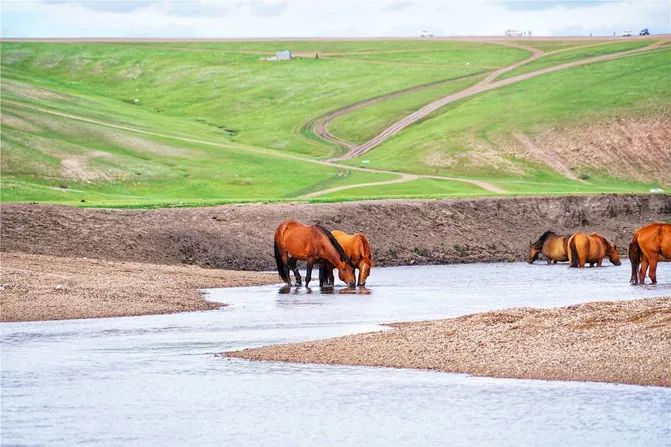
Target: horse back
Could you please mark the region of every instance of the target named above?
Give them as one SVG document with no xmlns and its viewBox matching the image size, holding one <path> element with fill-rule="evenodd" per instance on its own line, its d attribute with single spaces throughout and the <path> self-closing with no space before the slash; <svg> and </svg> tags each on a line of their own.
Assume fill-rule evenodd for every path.
<svg viewBox="0 0 671 447">
<path fill-rule="evenodd" d="M 658 253 L 667 258 L 671 257 L 671 224 L 659 223 L 654 223 L 645 226 L 637 230 L 634 234 L 634 238 L 632 242 L 636 241 L 643 253 Z"/>
<path fill-rule="evenodd" d="M 595 233 L 589 236 L 590 245 L 589 250 L 588 260 L 591 262 L 595 262 L 602 259 L 606 256 L 607 248 L 607 243 L 604 237 Z"/>
</svg>

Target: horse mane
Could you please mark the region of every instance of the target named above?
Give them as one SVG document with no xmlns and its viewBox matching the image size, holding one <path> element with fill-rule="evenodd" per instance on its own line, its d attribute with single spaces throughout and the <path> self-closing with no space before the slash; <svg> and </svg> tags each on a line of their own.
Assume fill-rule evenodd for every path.
<svg viewBox="0 0 671 447">
<path fill-rule="evenodd" d="M 353 268 L 355 268 L 350 258 L 346 256 L 346 255 L 342 247 L 337 240 L 332 234 L 332 233 L 320 225 L 318 224 L 314 224 L 330 241 L 338 253 L 340 260 L 348 264 Z"/>
<path fill-rule="evenodd" d="M 541 235 L 537 241 L 532 244 L 533 247 L 538 249 L 542 248 L 543 245 L 549 236 L 557 234 L 550 230 L 547 230 Z"/>
<path fill-rule="evenodd" d="M 611 243 L 605 237 L 601 235 L 596 233 L 592 233 L 592 236 L 597 237 L 603 242 L 606 247 L 607 250 L 610 251 L 614 248 L 613 247 Z"/>
<path fill-rule="evenodd" d="M 363 234 L 361 233 L 357 233 L 362 244 L 365 252 L 368 255 L 364 258 L 364 262 L 365 262 L 370 265 L 371 267 L 373 263 L 372 258 L 372 254 L 368 238 Z"/>
</svg>

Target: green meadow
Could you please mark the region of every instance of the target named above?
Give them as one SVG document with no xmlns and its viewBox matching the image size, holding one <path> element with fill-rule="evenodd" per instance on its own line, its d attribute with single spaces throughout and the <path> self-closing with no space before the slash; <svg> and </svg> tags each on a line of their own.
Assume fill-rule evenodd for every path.
<svg viewBox="0 0 671 447">
<path fill-rule="evenodd" d="M 355 185 L 397 179 L 396 171 L 487 180 L 511 194 L 629 191 L 643 192 L 656 184 L 635 182 L 614 174 L 592 173 L 590 182 L 575 182 L 536 162 L 515 158 L 496 145 L 512 132 L 535 132 L 542 127 L 668 103 L 671 50 L 668 46 L 645 54 L 545 75 L 469 98 L 443 108 L 358 159 L 336 165 L 321 162 L 343 152 L 343 148 L 314 136 L 309 124 L 326 113 L 373 97 L 379 100 L 338 117 L 328 127 L 334 135 L 360 145 L 393 122 L 432 101 L 475 84 L 489 72 L 528 58 L 530 52 L 498 44 L 466 41 L 370 40 L 362 41 L 322 41 L 163 43 L 65 43 L 1 42 L 1 202 L 59 203 L 79 206 L 142 207 L 207 205 L 225 203 L 300 200 L 303 196 L 336 187 L 355 186 L 311 199 L 332 201 L 374 198 L 475 196 L 493 193 L 466 182 L 430 179 L 369 187 Z M 585 57 L 634 48 L 642 42 L 611 43 L 582 49 L 583 41 L 538 41 L 538 45 L 571 49 L 533 61 L 528 71 Z M 265 60 L 284 48 L 298 55 L 291 61 Z M 383 172 L 362 172 L 353 166 L 372 168 Z"/>
</svg>

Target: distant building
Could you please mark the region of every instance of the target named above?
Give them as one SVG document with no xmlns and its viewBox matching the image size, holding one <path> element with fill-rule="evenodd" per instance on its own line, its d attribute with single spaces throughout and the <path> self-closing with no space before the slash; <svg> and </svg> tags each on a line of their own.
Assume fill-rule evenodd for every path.
<svg viewBox="0 0 671 447">
<path fill-rule="evenodd" d="M 278 51 L 276 54 L 276 60 L 289 60 L 293 59 L 294 56 L 292 52 L 288 50 L 281 50 L 283 51 Z"/>
</svg>

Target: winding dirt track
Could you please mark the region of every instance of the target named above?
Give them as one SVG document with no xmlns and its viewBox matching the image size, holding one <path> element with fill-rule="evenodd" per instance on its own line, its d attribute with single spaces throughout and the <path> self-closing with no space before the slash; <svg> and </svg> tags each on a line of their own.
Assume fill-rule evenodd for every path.
<svg viewBox="0 0 671 447">
<path fill-rule="evenodd" d="M 633 55 L 652 50 L 664 44 L 667 40 L 661 40 L 643 48 L 584 59 L 546 68 L 498 81 L 493 81 L 500 75 L 532 61 L 542 56 L 568 50 L 564 49 L 546 53 L 538 49 L 513 42 L 492 41 L 492 42 L 523 49 L 532 52 L 530 57 L 514 64 L 495 70 L 477 84 L 464 90 L 432 102 L 393 124 L 369 141 L 359 146 L 335 137 L 328 132 L 328 123 L 337 116 L 372 103 L 417 90 L 436 84 L 432 83 L 417 86 L 360 102 L 337 110 L 326 115 L 315 121 L 315 134 L 326 140 L 346 147 L 350 150 L 342 156 L 326 160 L 319 160 L 282 152 L 266 150 L 250 146 L 235 144 L 228 144 L 151 131 L 94 119 L 48 109 L 34 105 L 5 100 L 3 102 L 40 112 L 88 123 L 130 132 L 167 138 L 182 142 L 203 144 L 218 147 L 243 150 L 249 152 L 285 159 L 289 159 L 341 169 L 362 172 L 398 175 L 396 179 L 378 182 L 371 182 L 334 187 L 309 193 L 296 198 L 307 199 L 345 190 L 369 186 L 378 186 L 408 182 L 419 179 L 430 179 L 456 181 L 473 185 L 496 194 L 506 193 L 503 189 L 486 181 L 444 176 L 426 175 L 358 167 L 340 164 L 339 162 L 351 159 L 367 152 L 407 127 L 447 104 L 482 92 L 511 84 L 544 74 L 564 69 Z"/>
<path fill-rule="evenodd" d="M 570 68 L 629 56 L 652 50 L 660 46 L 663 41 L 658 41 L 645 47 L 627 51 L 588 58 L 557 65 L 519 75 L 498 81 L 493 80 L 500 75 L 539 58 L 544 55 L 556 53 L 564 50 L 559 50 L 549 53 L 545 53 L 540 50 L 524 47 L 532 52 L 532 56 L 524 60 L 493 72 L 480 82 L 473 86 L 451 95 L 439 99 L 428 104 L 394 123 L 370 140 L 340 156 L 329 160 L 335 162 L 348 160 L 364 154 L 407 127 L 424 118 L 438 109 L 450 103 L 484 92 L 545 74 Z M 519 48 L 524 46 L 516 44 L 510 44 Z"/>
</svg>

